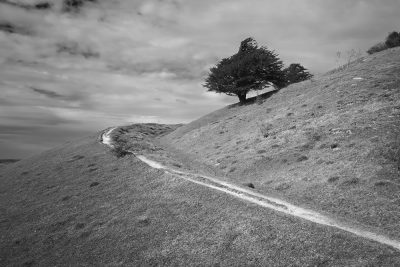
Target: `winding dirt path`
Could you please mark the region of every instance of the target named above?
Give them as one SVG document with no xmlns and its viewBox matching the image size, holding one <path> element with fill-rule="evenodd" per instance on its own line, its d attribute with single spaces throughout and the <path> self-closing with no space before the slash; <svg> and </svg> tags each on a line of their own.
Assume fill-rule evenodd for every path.
<svg viewBox="0 0 400 267">
<path fill-rule="evenodd" d="M 353 234 L 394 248 L 400 251 L 400 241 L 395 240 L 383 235 L 366 230 L 361 226 L 347 224 L 328 217 L 315 211 L 297 206 L 282 200 L 257 193 L 230 183 L 216 179 L 212 177 L 176 170 L 149 159 L 142 155 L 135 155 L 136 157 L 151 167 L 157 169 L 165 170 L 166 173 L 177 176 L 183 179 L 212 189 L 217 190 L 257 205 L 300 218 L 319 224 L 340 229 Z M 106 130 L 102 135 L 101 141 L 108 146 L 113 148 L 111 133 L 117 127 Z"/>
</svg>

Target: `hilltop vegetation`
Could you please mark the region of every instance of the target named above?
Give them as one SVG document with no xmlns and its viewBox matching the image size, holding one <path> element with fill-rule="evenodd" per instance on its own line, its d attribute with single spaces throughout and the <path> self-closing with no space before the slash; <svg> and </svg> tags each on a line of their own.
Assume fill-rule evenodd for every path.
<svg viewBox="0 0 400 267">
<path fill-rule="evenodd" d="M 277 195 L 299 203 L 377 228 L 399 239 L 400 197 L 400 76 L 400 48 L 393 48 L 376 55 L 368 56 L 351 63 L 347 67 L 332 71 L 315 79 L 291 85 L 264 99 L 241 106 L 236 104 L 214 112 L 178 129 L 160 140 L 162 144 L 176 150 L 187 158 L 206 164 L 223 178 L 238 183 L 252 183 L 259 192 Z"/>
<path fill-rule="evenodd" d="M 268 87 L 272 87 L 279 89 L 294 83 L 306 80 L 313 77 L 305 68 L 298 63 L 292 64 L 287 68 L 283 70 L 283 64 L 276 53 L 263 46 L 259 47 L 256 41 L 251 37 L 242 41 L 239 48 L 239 51 L 235 54 L 218 62 L 216 66 L 211 68 L 203 86 L 216 93 L 224 93 L 232 96 L 236 95 L 239 99 L 240 103 L 245 103 L 247 94 L 251 91 L 257 91 L 262 90 Z"/>
<path fill-rule="evenodd" d="M 400 46 L 400 32 L 392 31 L 394 32 L 389 33 L 387 37 L 386 38 L 385 42 L 382 42 L 375 45 L 370 48 L 367 52 L 369 54 L 377 53 L 378 52 L 391 48 Z"/>
</svg>

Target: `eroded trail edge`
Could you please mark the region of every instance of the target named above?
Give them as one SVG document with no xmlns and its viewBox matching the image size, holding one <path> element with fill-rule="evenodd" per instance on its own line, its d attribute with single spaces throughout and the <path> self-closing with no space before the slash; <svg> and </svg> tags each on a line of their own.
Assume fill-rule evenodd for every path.
<svg viewBox="0 0 400 267">
<path fill-rule="evenodd" d="M 353 234 L 394 248 L 400 251 L 400 241 L 395 240 L 383 235 L 372 232 L 356 226 L 343 223 L 312 210 L 303 208 L 282 200 L 257 193 L 230 183 L 211 177 L 197 174 L 179 171 L 163 165 L 155 161 L 149 159 L 142 155 L 135 155 L 136 157 L 151 167 L 157 169 L 163 170 L 167 173 L 181 178 L 186 180 L 212 189 L 217 190 L 257 205 L 300 218 L 322 225 L 336 228 Z M 101 137 L 102 143 L 112 148 L 114 147 L 111 135 L 112 131 L 116 129 L 116 127 L 104 131 Z M 134 154 L 131 150 L 130 152 Z"/>
</svg>

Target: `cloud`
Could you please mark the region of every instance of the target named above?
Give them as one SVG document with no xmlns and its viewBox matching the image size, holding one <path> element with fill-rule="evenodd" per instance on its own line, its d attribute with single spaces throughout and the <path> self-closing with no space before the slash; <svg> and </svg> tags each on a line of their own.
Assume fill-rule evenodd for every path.
<svg viewBox="0 0 400 267">
<path fill-rule="evenodd" d="M 52 91 L 48 90 L 41 89 L 37 88 L 30 86 L 32 87 L 30 87 L 33 91 L 46 96 L 50 98 L 64 98 L 64 96 Z"/>
<path fill-rule="evenodd" d="M 384 4 L 377 0 L 353 0 L 333 1 L 305 0 L 301 1 L 229 0 L 213 1 L 155 0 L 115 1 L 101 0 L 82 8 L 79 13 L 69 14 L 62 12 L 62 0 L 56 0 L 50 9 L 33 9 L 0 3 L 0 25 L 4 25 L 0 33 L 0 113 L 0 151 L 4 148 L 4 143 L 25 144 L 27 152 L 38 151 L 63 140 L 113 125 L 150 121 L 164 123 L 188 122 L 209 112 L 236 101 L 230 97 L 209 93 L 201 85 L 209 69 L 221 59 L 237 52 L 240 41 L 250 36 L 254 37 L 258 43 L 276 51 L 287 65 L 293 62 L 299 62 L 314 73 L 324 72 L 336 66 L 336 52 L 354 49 L 364 51 L 374 44 L 384 39 L 389 31 L 398 30 L 399 0 L 387 0 Z M 39 1 L 31 0 L 14 0 L 20 5 L 35 5 Z M 19 145 L 17 154 L 25 155 L 23 146 Z"/>
<path fill-rule="evenodd" d="M 33 132 L 32 131 L 40 129 L 40 126 L 32 126 L 14 125 L 1 125 L 1 135 L 14 135 L 28 132 L 29 131 Z"/>
<path fill-rule="evenodd" d="M 189 103 L 185 100 L 181 99 L 176 99 L 176 102 L 183 104 L 187 104 Z"/>
</svg>

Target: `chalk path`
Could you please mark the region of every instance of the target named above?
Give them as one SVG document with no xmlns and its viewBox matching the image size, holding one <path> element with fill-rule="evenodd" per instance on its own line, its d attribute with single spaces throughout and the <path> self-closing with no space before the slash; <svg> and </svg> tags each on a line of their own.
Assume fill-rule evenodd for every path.
<svg viewBox="0 0 400 267">
<path fill-rule="evenodd" d="M 163 170 L 167 173 L 206 187 L 226 193 L 240 199 L 253 203 L 257 205 L 300 218 L 322 225 L 333 227 L 376 242 L 393 247 L 398 250 L 400 250 L 400 242 L 380 234 L 369 231 L 355 225 L 351 225 L 341 222 L 312 210 L 300 207 L 279 199 L 254 192 L 245 188 L 211 177 L 187 172 L 183 172 L 163 165 L 155 161 L 149 159 L 142 155 L 136 155 L 137 158 L 151 167 L 157 169 Z M 117 128 L 112 128 L 102 134 L 102 142 L 113 149 L 111 134 L 111 132 Z"/>
</svg>

